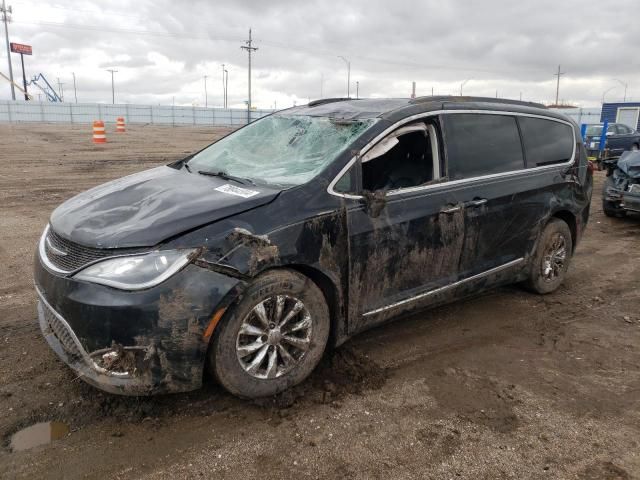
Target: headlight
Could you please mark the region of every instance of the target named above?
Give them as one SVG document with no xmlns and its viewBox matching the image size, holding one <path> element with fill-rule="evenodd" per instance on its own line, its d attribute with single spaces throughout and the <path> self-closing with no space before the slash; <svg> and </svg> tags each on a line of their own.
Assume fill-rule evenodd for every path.
<svg viewBox="0 0 640 480">
<path fill-rule="evenodd" d="M 157 251 L 142 255 L 120 257 L 105 260 L 90 266 L 76 274 L 74 278 L 126 290 L 140 290 L 155 286 L 172 276 L 189 263 L 191 256 L 196 250 L 192 249 L 189 250 L 173 250 Z"/>
</svg>

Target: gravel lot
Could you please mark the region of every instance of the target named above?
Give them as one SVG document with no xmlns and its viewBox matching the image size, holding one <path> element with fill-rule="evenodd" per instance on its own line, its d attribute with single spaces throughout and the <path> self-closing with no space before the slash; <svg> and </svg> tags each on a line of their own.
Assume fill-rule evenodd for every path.
<svg viewBox="0 0 640 480">
<path fill-rule="evenodd" d="M 37 327 L 31 268 L 36 243 L 52 209 L 71 195 L 113 178 L 162 164 L 201 148 L 225 132 L 219 128 L 133 126 L 120 136 L 108 125 L 108 143 L 102 147 L 91 144 L 91 126 L 0 124 L 0 279 L 0 478 L 303 478 L 631 479 L 640 477 L 640 218 L 610 219 L 602 214 L 599 194 L 604 172 L 598 172 L 589 228 L 577 250 L 565 286 L 547 297 L 530 294 L 513 285 L 486 295 L 405 318 L 363 334 L 327 356 L 309 382 L 277 398 L 259 402 L 240 401 L 209 381 L 200 392 L 152 398 L 125 398 L 106 395 L 81 383 L 47 346 Z M 22 427 L 44 420 L 63 421 L 72 429 L 68 436 L 47 445 L 12 454 L 9 447 L 10 436 Z"/>
</svg>

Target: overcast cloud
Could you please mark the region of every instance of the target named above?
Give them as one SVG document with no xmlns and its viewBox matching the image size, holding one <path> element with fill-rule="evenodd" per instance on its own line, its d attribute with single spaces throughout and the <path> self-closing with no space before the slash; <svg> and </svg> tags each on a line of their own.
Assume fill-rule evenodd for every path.
<svg viewBox="0 0 640 480">
<path fill-rule="evenodd" d="M 408 97 L 414 80 L 418 95 L 442 94 L 458 94 L 465 79 L 464 94 L 513 98 L 547 102 L 555 100 L 555 71 L 560 63 L 565 74 L 561 79 L 560 100 L 583 106 L 597 106 L 606 90 L 606 100 L 621 100 L 625 89 L 615 78 L 629 84 L 627 96 L 640 100 L 640 29 L 637 25 L 638 0 L 618 0 L 614 3 L 591 0 L 459 0 L 387 1 L 379 0 L 327 2 L 313 1 L 192 1 L 146 0 L 110 2 L 86 0 L 49 2 L 18 0 L 7 2 L 14 7 L 13 22 L 9 25 L 11 41 L 33 45 L 34 56 L 25 58 L 28 78 L 41 71 L 51 82 L 63 81 L 66 101 L 73 100 L 72 72 L 76 73 L 78 102 L 111 102 L 111 78 L 106 68 L 115 68 L 116 102 L 194 105 L 204 105 L 204 74 L 207 78 L 209 105 L 222 106 L 222 63 L 229 69 L 229 103 L 240 107 L 247 98 L 247 55 L 241 48 L 251 26 L 257 51 L 253 57 L 253 105 L 259 108 L 283 108 L 315 98 L 346 95 L 346 67 L 339 54 L 351 60 L 351 91 L 353 96 L 358 81 L 360 96 Z M 14 74 L 18 83 L 21 75 L 19 56 L 12 53 Z M 11 98 L 8 83 L 0 83 L 0 98 Z M 0 72 L 8 73 L 3 40 Z"/>
</svg>

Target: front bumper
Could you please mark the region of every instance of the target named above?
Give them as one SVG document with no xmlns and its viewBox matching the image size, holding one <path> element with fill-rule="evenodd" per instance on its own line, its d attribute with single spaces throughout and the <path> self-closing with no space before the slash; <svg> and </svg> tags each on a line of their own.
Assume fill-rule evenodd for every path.
<svg viewBox="0 0 640 480">
<path fill-rule="evenodd" d="M 84 381 L 102 390 L 112 393 L 130 395 L 146 395 L 194 390 L 201 387 L 206 354 L 210 336 L 207 328 L 215 312 L 231 303 L 243 286 L 240 280 L 190 264 L 175 275 L 159 285 L 148 290 L 132 292 L 80 281 L 52 273 L 36 258 L 34 275 L 38 297 L 38 313 L 40 326 L 46 340 L 57 355 Z"/>
</svg>

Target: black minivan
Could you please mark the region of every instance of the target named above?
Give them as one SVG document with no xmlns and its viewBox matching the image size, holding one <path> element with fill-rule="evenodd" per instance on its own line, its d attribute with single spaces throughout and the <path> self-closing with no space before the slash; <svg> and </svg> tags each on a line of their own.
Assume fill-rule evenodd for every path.
<svg viewBox="0 0 640 480">
<path fill-rule="evenodd" d="M 337 346 L 356 333 L 409 312 L 448 302 L 504 284 L 522 282 L 541 295 L 555 290 L 562 283 L 575 247 L 587 224 L 593 181 L 579 130 L 570 119 L 536 104 L 494 99 L 459 97 L 426 97 L 413 99 L 325 99 L 272 114 L 238 130 L 185 159 L 98 186 L 63 203 L 53 212 L 41 238 L 34 265 L 40 326 L 50 346 L 82 379 L 108 392 L 136 395 L 184 391 L 199 388 L 207 368 L 228 391 L 243 397 L 269 396 L 301 382 L 316 366 L 328 346 Z"/>
</svg>

